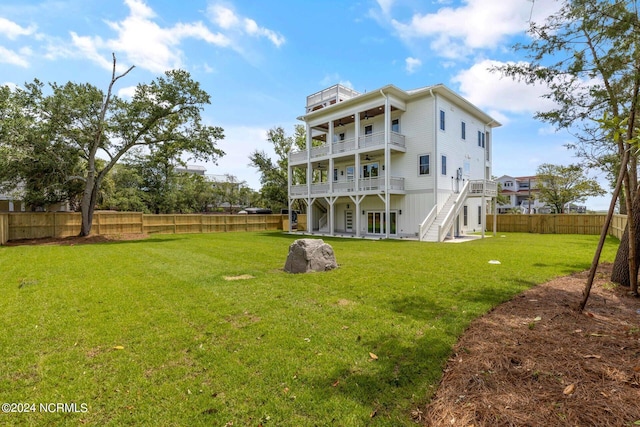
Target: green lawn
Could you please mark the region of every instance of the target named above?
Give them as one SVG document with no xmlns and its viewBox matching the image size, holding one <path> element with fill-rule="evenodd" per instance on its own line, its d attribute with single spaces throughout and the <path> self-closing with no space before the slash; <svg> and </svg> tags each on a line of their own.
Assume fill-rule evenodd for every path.
<svg viewBox="0 0 640 427">
<path fill-rule="evenodd" d="M 295 237 L 278 233 L 229 233 L 194 235 L 158 235 L 142 241 L 70 246 L 0 247 L 0 402 L 35 403 L 36 413 L 0 413 L 0 425 L 108 425 L 217 426 L 412 425 L 410 410 L 424 406 L 435 389 L 452 346 L 471 320 L 523 290 L 550 278 L 589 268 L 598 236 L 511 234 L 459 244 L 435 244 L 406 241 L 380 241 L 324 238 L 333 246 L 340 268 L 331 272 L 297 275 L 282 272 L 288 248 Z M 77 412 L 61 409 L 46 414 L 40 404 L 75 403 Z M 602 259 L 612 261 L 617 247 L 616 239 L 608 240 Z M 251 279 L 229 281 L 226 276 L 252 275 Z M 500 265 L 489 264 L 488 260 L 500 260 Z"/>
</svg>

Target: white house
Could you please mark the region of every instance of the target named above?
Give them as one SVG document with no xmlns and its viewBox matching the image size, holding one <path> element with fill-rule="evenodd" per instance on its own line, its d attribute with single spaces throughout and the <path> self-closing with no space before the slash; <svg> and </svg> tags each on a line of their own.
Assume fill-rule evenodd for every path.
<svg viewBox="0 0 640 427">
<path fill-rule="evenodd" d="M 501 185 L 501 195 L 508 199 L 510 203 L 498 206 L 498 213 L 507 213 L 515 211 L 524 214 L 528 214 L 549 213 L 549 208 L 537 198 L 539 191 L 536 176 L 524 176 L 516 177 L 504 175 L 496 179 Z"/>
<path fill-rule="evenodd" d="M 303 201 L 307 207 L 307 230 L 312 233 L 345 236 L 399 238 L 415 238 L 427 241 L 439 241 L 468 232 L 484 230 L 489 203 L 497 194 L 497 184 L 491 180 L 492 166 L 491 162 L 492 130 L 501 124 L 442 84 L 406 91 L 390 85 L 362 94 L 338 84 L 307 97 L 306 114 L 298 118 L 306 123 L 306 150 L 289 153 L 289 212 L 294 201 Z"/>
</svg>

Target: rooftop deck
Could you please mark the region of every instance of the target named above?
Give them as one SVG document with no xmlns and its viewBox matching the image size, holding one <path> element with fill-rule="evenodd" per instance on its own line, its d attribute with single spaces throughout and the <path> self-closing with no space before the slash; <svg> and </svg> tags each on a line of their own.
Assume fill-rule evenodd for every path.
<svg viewBox="0 0 640 427">
<path fill-rule="evenodd" d="M 360 95 L 360 93 L 350 88 L 338 84 L 308 96 L 306 106 L 306 113 L 314 111 L 327 106 L 335 104 Z"/>
</svg>

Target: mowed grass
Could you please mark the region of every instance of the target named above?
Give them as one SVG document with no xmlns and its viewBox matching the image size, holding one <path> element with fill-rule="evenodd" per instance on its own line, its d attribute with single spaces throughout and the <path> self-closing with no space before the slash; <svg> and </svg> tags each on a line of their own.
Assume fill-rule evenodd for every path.
<svg viewBox="0 0 640 427">
<path fill-rule="evenodd" d="M 423 408 L 435 390 L 451 348 L 471 320 L 523 290 L 554 277 L 589 268 L 598 236 L 511 234 L 459 244 L 435 244 L 406 241 L 380 241 L 324 238 L 333 246 L 340 268 L 331 272 L 297 275 L 282 272 L 289 246 L 297 237 L 278 233 L 229 233 L 194 235 L 158 235 L 142 241 L 70 246 L 0 247 L 0 403 L 35 404 L 36 413 L 0 413 L 1 425 L 326 426 L 393 426 L 412 425 L 411 410 Z M 608 240 L 602 259 L 612 261 L 617 247 L 617 239 Z M 39 404 L 76 403 L 54 412 L 44 412 Z M 226 280 L 241 275 L 253 276 L 239 280 Z M 487 263 L 499 259 L 500 266 Z"/>
</svg>

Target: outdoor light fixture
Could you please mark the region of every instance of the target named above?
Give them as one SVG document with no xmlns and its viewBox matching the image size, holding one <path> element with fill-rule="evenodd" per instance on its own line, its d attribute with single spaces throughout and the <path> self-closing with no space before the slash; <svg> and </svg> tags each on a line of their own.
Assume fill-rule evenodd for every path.
<svg viewBox="0 0 640 427">
<path fill-rule="evenodd" d="M 362 215 L 365 215 L 365 210 L 363 210 L 362 213 Z"/>
<path fill-rule="evenodd" d="M 399 215 L 402 215 L 402 211 L 401 208 L 399 211 Z"/>
<path fill-rule="evenodd" d="M 349 203 L 348 205 L 347 203 L 347 209 L 351 208 L 350 207 Z"/>
</svg>

